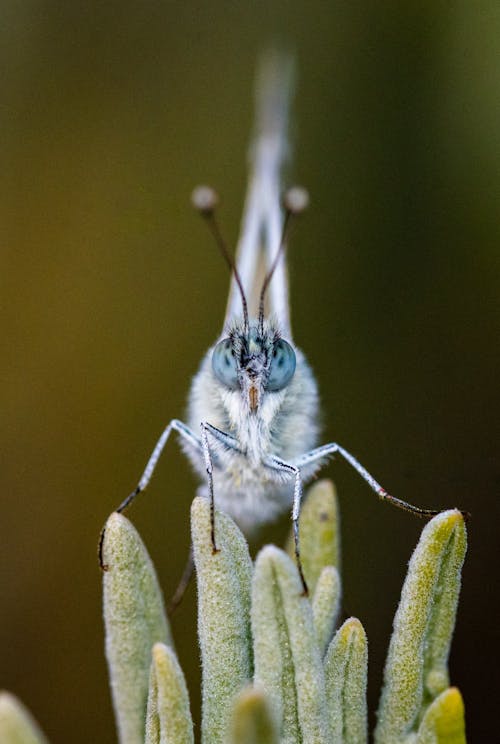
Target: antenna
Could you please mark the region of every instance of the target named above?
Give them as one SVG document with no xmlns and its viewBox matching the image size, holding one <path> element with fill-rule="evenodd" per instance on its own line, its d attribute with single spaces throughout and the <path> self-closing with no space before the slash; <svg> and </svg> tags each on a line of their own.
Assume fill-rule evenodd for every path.
<svg viewBox="0 0 500 744">
<path fill-rule="evenodd" d="M 220 231 L 218 223 L 215 217 L 215 210 L 218 204 L 218 196 L 214 189 L 208 186 L 199 186 L 194 189 L 191 198 L 193 205 L 205 219 L 222 255 L 233 274 L 241 294 L 245 334 L 248 334 L 249 330 L 248 306 L 242 283 L 235 262 L 228 250 L 227 245 Z"/>
<path fill-rule="evenodd" d="M 264 309 L 265 295 L 273 275 L 286 246 L 286 242 L 290 231 L 291 221 L 291 217 L 299 214 L 305 210 L 309 203 L 309 196 L 307 191 L 300 187 L 293 187 L 286 192 L 283 201 L 285 209 L 285 213 L 280 242 L 276 255 L 264 279 L 260 295 L 258 323 L 259 331 L 262 335 L 264 320 Z"/>
</svg>

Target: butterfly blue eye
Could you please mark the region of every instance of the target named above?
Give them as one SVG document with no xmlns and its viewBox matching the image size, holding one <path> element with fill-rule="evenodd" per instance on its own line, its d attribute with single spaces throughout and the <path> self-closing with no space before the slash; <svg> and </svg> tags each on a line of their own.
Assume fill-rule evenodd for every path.
<svg viewBox="0 0 500 744">
<path fill-rule="evenodd" d="M 237 372 L 236 359 L 233 353 L 231 340 L 227 338 L 219 342 L 215 347 L 212 356 L 212 369 L 217 378 L 221 382 L 227 387 L 234 390 L 238 389 L 239 385 Z"/>
<path fill-rule="evenodd" d="M 296 357 L 293 349 L 290 344 L 280 338 L 274 345 L 266 389 L 270 391 L 277 391 L 283 389 L 290 381 L 294 374 L 296 366 Z"/>
</svg>

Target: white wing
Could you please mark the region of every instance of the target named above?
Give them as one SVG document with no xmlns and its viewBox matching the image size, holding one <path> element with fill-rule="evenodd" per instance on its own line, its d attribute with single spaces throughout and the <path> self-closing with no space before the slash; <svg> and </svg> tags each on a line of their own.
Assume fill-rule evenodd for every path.
<svg viewBox="0 0 500 744">
<path fill-rule="evenodd" d="M 281 170 L 289 150 L 287 136 L 288 115 L 292 84 L 293 61 L 274 52 L 267 55 L 261 60 L 256 83 L 256 118 L 254 139 L 249 152 L 250 167 L 249 182 L 236 258 L 236 262 L 248 302 L 250 318 L 257 317 L 259 297 L 264 277 L 277 253 L 280 244 L 283 221 L 281 205 Z M 283 333 L 290 339 L 291 335 L 286 263 L 284 254 L 275 271 L 267 293 L 266 304 L 266 315 L 273 317 L 278 323 Z M 229 322 L 233 317 L 241 315 L 241 297 L 233 276 L 231 281 L 225 321 Z"/>
</svg>

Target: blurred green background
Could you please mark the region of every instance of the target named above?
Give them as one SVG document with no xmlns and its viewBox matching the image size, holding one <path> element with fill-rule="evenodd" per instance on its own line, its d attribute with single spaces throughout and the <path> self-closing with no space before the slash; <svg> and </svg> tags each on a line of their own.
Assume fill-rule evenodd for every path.
<svg viewBox="0 0 500 744">
<path fill-rule="evenodd" d="M 393 494 L 424 506 L 459 506 L 473 512 L 461 603 L 451 659 L 452 680 L 464 692 L 470 742 L 488 742 L 496 739 L 498 670 L 492 657 L 498 643 L 498 495 L 500 192 L 500 5 L 496 2 L 218 2 L 4 2 L 0 8 L 2 209 L 1 286 L 2 322 L 0 581 L 0 683 L 24 699 L 53 743 L 114 742 L 115 736 L 104 658 L 96 543 L 105 517 L 135 485 L 158 434 L 168 419 L 182 416 L 191 376 L 221 327 L 228 283 L 228 271 L 188 201 L 192 187 L 201 181 L 216 185 L 223 198 L 222 218 L 227 235 L 236 238 L 245 185 L 245 156 L 252 118 L 252 83 L 257 53 L 277 40 L 295 50 L 299 70 L 293 179 L 310 188 L 312 208 L 296 227 L 290 250 L 294 336 L 311 361 L 322 390 L 325 442 L 335 439 L 352 450 Z M 342 503 L 345 612 L 361 617 L 370 639 L 370 706 L 375 709 L 386 647 L 407 561 L 422 523 L 377 502 L 365 485 L 340 461 L 324 471 L 335 478 Z M 169 597 L 182 570 L 189 540 L 187 516 L 195 482 L 176 444 L 171 444 L 152 486 L 130 514 L 148 544 Z M 198 655 L 192 589 L 172 625 L 198 717 Z"/>
</svg>

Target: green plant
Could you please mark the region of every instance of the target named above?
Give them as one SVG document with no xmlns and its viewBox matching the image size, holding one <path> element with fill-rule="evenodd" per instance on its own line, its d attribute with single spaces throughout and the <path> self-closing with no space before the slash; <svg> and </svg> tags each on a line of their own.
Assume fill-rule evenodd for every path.
<svg viewBox="0 0 500 744">
<path fill-rule="evenodd" d="M 192 537 L 198 589 L 198 622 L 203 674 L 201 741 L 206 744 L 363 744 L 368 741 L 366 697 L 367 663 L 367 639 L 360 621 L 349 617 L 335 633 L 341 595 L 339 535 L 336 498 L 331 483 L 322 480 L 311 488 L 301 516 L 300 530 L 305 572 L 311 595 L 305 598 L 293 558 L 273 545 L 262 548 L 253 565 L 243 535 L 228 515 L 216 512 L 217 554 L 211 548 L 209 503 L 196 497 L 191 510 Z M 466 534 L 463 516 L 456 509 L 440 513 L 425 526 L 409 564 L 389 646 L 374 738 L 375 744 L 465 744 L 464 708 L 459 691 L 449 686 L 447 665 L 459 594 L 461 570 L 466 548 Z M 103 553 L 108 570 L 103 575 L 107 657 L 120 743 L 128 744 L 191 744 L 194 740 L 187 688 L 175 653 L 154 568 L 136 530 L 124 516 L 114 512 L 107 521 Z M 0 740 L 9 744 L 40 743 L 45 741 L 20 706 L 10 696 L 0 701 Z"/>
</svg>

